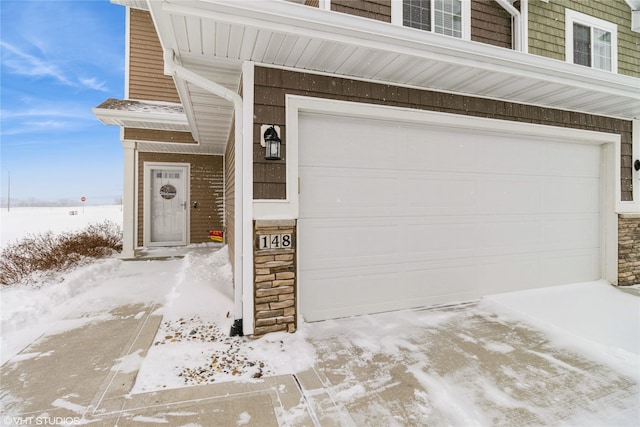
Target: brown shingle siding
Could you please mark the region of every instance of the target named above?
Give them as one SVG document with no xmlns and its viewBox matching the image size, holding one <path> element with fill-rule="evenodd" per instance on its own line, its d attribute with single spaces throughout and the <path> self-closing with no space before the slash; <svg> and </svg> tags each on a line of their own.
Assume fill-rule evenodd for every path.
<svg viewBox="0 0 640 427">
<path fill-rule="evenodd" d="M 391 0 L 331 0 L 331 10 L 338 12 L 354 15 L 385 22 L 391 22 Z"/>
<path fill-rule="evenodd" d="M 471 3 L 471 40 L 506 48 L 512 48 L 511 15 L 507 12 L 494 0 L 473 0 Z"/>
</svg>

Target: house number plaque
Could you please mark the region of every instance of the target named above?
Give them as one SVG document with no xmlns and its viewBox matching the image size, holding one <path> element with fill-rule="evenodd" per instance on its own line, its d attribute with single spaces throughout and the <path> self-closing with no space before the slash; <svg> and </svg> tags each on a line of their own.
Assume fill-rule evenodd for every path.
<svg viewBox="0 0 640 427">
<path fill-rule="evenodd" d="M 259 235 L 258 245 L 258 249 L 262 250 L 265 249 L 288 249 L 292 247 L 292 234 L 270 234 L 268 235 Z"/>
</svg>

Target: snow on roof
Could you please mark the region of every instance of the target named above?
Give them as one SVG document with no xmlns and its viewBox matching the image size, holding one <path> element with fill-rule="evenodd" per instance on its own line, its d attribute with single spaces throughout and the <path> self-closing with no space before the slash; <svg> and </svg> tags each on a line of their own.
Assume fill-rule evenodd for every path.
<svg viewBox="0 0 640 427">
<path fill-rule="evenodd" d="M 133 112 L 147 112 L 152 113 L 175 114 L 184 115 L 184 109 L 182 105 L 177 103 L 157 101 L 125 100 L 110 98 L 95 108 L 100 109 Z"/>
</svg>

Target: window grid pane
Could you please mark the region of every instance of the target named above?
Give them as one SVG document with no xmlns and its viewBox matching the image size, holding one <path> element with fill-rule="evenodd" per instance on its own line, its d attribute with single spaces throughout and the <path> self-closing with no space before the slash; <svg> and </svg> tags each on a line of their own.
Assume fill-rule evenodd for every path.
<svg viewBox="0 0 640 427">
<path fill-rule="evenodd" d="M 611 71 L 612 56 L 611 47 L 611 33 L 594 27 L 593 32 L 593 37 L 594 41 L 593 46 L 593 50 L 594 68 Z"/>
<path fill-rule="evenodd" d="M 428 31 L 431 31 L 431 0 L 403 0 L 403 25 L 410 27 Z"/>
<path fill-rule="evenodd" d="M 573 25 L 573 63 L 586 66 L 591 66 L 591 47 L 590 49 L 591 40 L 590 27 L 575 23 Z"/>
<path fill-rule="evenodd" d="M 434 17 L 434 31 L 437 33 L 443 34 L 460 38 L 462 37 L 462 15 L 461 0 L 435 0 Z"/>
</svg>

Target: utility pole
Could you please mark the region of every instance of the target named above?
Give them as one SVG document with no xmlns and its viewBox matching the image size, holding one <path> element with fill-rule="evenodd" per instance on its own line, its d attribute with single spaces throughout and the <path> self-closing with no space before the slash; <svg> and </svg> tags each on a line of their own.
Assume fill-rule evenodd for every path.
<svg viewBox="0 0 640 427">
<path fill-rule="evenodd" d="M 8 171 L 8 184 L 7 201 L 7 211 L 10 212 L 10 187 L 11 189 L 10 182 L 10 171 Z"/>
</svg>

